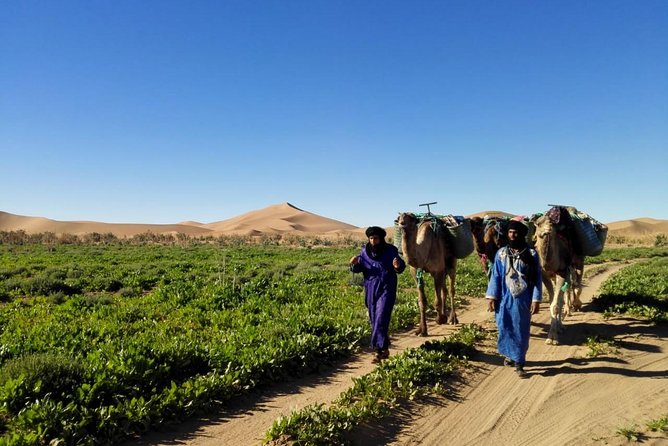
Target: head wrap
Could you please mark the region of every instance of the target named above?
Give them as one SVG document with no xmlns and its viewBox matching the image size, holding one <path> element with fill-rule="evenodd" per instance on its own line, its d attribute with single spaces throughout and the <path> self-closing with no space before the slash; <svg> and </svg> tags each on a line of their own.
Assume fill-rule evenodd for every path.
<svg viewBox="0 0 668 446">
<path fill-rule="evenodd" d="M 383 238 L 386 236 L 386 232 L 383 228 L 376 226 L 372 226 L 368 228 L 367 229 L 365 233 L 367 237 L 376 236 Z"/>
<path fill-rule="evenodd" d="M 517 231 L 522 238 L 526 237 L 528 233 L 528 227 L 523 223 L 519 221 L 515 220 L 510 220 L 508 223 L 508 230 L 512 229 Z"/>
</svg>

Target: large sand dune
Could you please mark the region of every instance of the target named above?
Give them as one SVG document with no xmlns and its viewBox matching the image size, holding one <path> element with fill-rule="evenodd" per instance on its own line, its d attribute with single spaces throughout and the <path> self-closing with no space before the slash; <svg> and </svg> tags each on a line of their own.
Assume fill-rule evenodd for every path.
<svg viewBox="0 0 668 446">
<path fill-rule="evenodd" d="M 649 218 L 639 218 L 637 219 L 612 222 L 607 225 L 610 232 L 619 235 L 635 236 L 644 235 L 651 235 L 661 233 L 668 234 L 668 220 L 660 220 Z"/>
<path fill-rule="evenodd" d="M 340 221 L 320 216 L 298 208 L 289 203 L 276 204 L 260 210 L 252 211 L 230 219 L 204 225 L 202 226 L 220 234 L 244 234 L 249 235 L 274 234 L 290 232 L 313 233 L 324 233 L 357 230 L 357 227 Z"/>
</svg>

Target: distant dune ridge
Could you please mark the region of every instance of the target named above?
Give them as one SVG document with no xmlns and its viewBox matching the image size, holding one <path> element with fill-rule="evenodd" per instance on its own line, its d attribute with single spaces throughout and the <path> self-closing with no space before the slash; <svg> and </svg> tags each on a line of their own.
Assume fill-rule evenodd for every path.
<svg viewBox="0 0 668 446">
<path fill-rule="evenodd" d="M 651 235 L 661 233 L 668 234 L 668 220 L 661 220 L 650 218 L 639 218 L 637 219 L 611 222 L 607 224 L 610 233 L 627 236 Z"/>
<path fill-rule="evenodd" d="M 188 221 L 177 224 L 126 224 L 85 221 L 60 221 L 39 217 L 22 216 L 0 211 L 0 231 L 15 231 L 22 230 L 28 233 L 52 232 L 56 234 L 66 233 L 79 235 L 90 233 L 111 233 L 119 237 L 129 237 L 143 233 L 183 233 L 194 236 L 219 235 L 255 235 L 293 233 L 298 234 L 329 234 L 359 232 L 359 227 L 302 210 L 286 202 L 246 213 L 230 219 L 206 224 L 193 221 Z"/>
<path fill-rule="evenodd" d="M 96 232 L 102 234 L 111 233 L 118 237 L 131 237 L 135 235 L 149 232 L 157 234 L 169 234 L 184 233 L 192 236 L 247 235 L 253 236 L 283 234 L 307 235 L 312 234 L 351 234 L 362 235 L 365 229 L 337 220 L 321 216 L 301 209 L 286 202 L 246 213 L 229 219 L 210 223 L 202 223 L 194 221 L 186 221 L 175 224 L 129 224 L 86 221 L 59 221 L 41 217 L 22 216 L 0 211 L 0 231 L 17 231 L 22 230 L 28 233 L 52 232 L 59 235 L 65 233 L 79 235 Z M 635 219 L 608 223 L 609 233 L 627 237 L 644 236 L 663 233 L 668 235 L 668 221 L 644 217 Z M 513 214 L 501 211 L 482 211 L 468 216 L 512 216 Z M 392 226 L 387 226 L 388 236 L 392 236 Z"/>
<path fill-rule="evenodd" d="M 89 233 L 112 233 L 120 238 L 148 232 L 157 233 L 183 233 L 195 236 L 206 235 L 213 232 L 209 229 L 187 224 L 125 224 L 84 221 L 60 221 L 39 217 L 20 216 L 0 211 L 0 231 L 14 231 L 23 230 L 27 233 L 36 233 L 51 232 L 57 234 L 62 234 L 66 233 L 79 235 Z"/>
</svg>

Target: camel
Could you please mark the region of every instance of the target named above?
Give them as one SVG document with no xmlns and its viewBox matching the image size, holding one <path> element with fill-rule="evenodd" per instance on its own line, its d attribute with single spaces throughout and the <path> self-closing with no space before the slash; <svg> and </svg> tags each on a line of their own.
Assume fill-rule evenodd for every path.
<svg viewBox="0 0 668 446">
<path fill-rule="evenodd" d="M 570 314 L 573 309 L 579 310 L 581 306 L 580 296 L 582 289 L 581 284 L 584 266 L 584 257 L 575 253 L 572 238 L 562 236 L 557 231 L 557 226 L 546 214 L 535 220 L 536 229 L 535 236 L 535 246 L 540 258 L 542 273 L 542 281 L 549 295 L 551 323 L 546 343 L 551 344 L 559 344 L 558 333 L 563 331 L 563 319 Z M 558 292 L 555 299 L 555 286 Z"/>
<path fill-rule="evenodd" d="M 494 218 L 490 219 L 484 219 L 480 217 L 474 217 L 470 219 L 474 245 L 485 273 L 489 279 L 490 271 L 490 266 L 493 262 L 496 254 L 499 249 L 507 244 L 507 236 L 497 227 L 502 221 Z"/>
<path fill-rule="evenodd" d="M 447 320 L 447 324 L 457 324 L 458 320 L 456 315 L 454 298 L 455 292 L 456 258 L 452 252 L 445 234 L 447 229 L 442 221 L 435 216 L 420 218 L 411 213 L 400 213 L 397 223 L 401 230 L 401 242 L 402 250 L 418 288 L 418 301 L 420 313 L 420 322 L 416 334 L 427 337 L 426 310 L 427 305 L 424 290 L 424 283 L 418 270 L 429 273 L 434 279 L 435 297 L 434 306 L 437 312 L 437 323 L 442 324 L 446 321 L 445 305 L 449 294 L 450 302 L 450 311 Z M 449 293 L 445 283 L 446 275 L 449 279 Z"/>
</svg>

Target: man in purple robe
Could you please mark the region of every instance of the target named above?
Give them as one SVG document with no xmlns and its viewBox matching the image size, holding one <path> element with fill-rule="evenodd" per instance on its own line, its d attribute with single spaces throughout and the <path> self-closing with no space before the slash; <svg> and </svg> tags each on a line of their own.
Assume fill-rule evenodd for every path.
<svg viewBox="0 0 668 446">
<path fill-rule="evenodd" d="M 511 220 L 507 228 L 508 246 L 501 248 L 496 254 L 486 295 L 489 300 L 489 310 L 494 311 L 498 332 L 497 350 L 504 358 L 504 366 L 515 366 L 519 376 L 523 378 L 528 376 L 524 369 L 526 354 L 529 344 L 531 315 L 538 313 L 542 296 L 541 267 L 537 253 L 527 245 L 526 238 L 529 229 L 521 221 Z"/>
<path fill-rule="evenodd" d="M 396 300 L 397 286 L 397 274 L 403 272 L 406 266 L 404 260 L 399 256 L 397 248 L 385 241 L 386 231 L 378 226 L 371 226 L 366 231 L 368 241 L 358 256 L 351 257 L 350 268 L 353 273 L 363 272 L 365 292 L 365 301 L 368 311 L 371 328 L 371 346 L 376 354 L 376 362 L 389 357 L 389 327 L 391 315 Z"/>
</svg>

